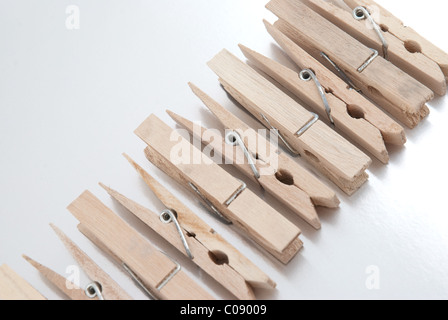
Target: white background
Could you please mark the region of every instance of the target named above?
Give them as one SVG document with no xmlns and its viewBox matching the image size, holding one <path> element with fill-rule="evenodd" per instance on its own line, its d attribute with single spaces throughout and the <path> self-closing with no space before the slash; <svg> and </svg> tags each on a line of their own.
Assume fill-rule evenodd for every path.
<svg viewBox="0 0 448 320">
<path fill-rule="evenodd" d="M 405 148 L 391 149 L 391 163 L 385 167 L 375 160 L 369 171 L 370 181 L 351 199 L 336 190 L 342 202 L 339 210 L 318 209 L 324 226 L 317 233 L 269 196 L 266 200 L 302 228 L 305 247 L 288 266 L 283 266 L 256 248 L 231 228 L 224 226 L 208 215 L 192 196 L 144 159 L 143 144 L 132 132 L 152 112 L 174 127 L 174 122 L 163 112 L 167 108 L 209 127 L 220 128 L 214 118 L 190 92 L 186 82 L 192 81 L 255 128 L 261 125 L 229 101 L 206 62 L 224 47 L 242 57 L 236 44 L 240 43 L 293 67 L 264 29 L 262 18 L 274 21 L 274 17 L 264 7 L 266 1 L 244 0 L 199 0 L 129 1 L 107 0 L 10 1 L 0 0 L 0 263 L 7 263 L 49 299 L 65 298 L 20 257 L 24 253 L 64 275 L 67 266 L 75 263 L 48 225 L 51 221 L 61 228 L 123 286 L 134 298 L 146 298 L 126 275 L 76 230 L 77 221 L 64 208 L 85 189 L 89 189 L 159 247 L 178 259 L 189 274 L 200 282 L 218 298 L 233 298 L 225 290 L 114 202 L 97 184 L 101 181 L 157 212 L 164 209 L 121 155 L 127 152 L 278 283 L 276 291 L 257 291 L 257 297 L 267 299 L 413 299 L 448 298 L 448 246 L 447 173 L 448 100 L 440 97 L 430 103 L 431 115 L 415 130 L 407 132 L 409 141 Z M 440 47 L 448 51 L 446 12 L 448 8 L 446 1 L 383 1 L 379 2 Z M 67 30 L 65 9 L 70 3 L 80 7 L 80 30 Z M 380 290 L 368 290 L 366 268 L 373 265 L 380 269 Z"/>
</svg>

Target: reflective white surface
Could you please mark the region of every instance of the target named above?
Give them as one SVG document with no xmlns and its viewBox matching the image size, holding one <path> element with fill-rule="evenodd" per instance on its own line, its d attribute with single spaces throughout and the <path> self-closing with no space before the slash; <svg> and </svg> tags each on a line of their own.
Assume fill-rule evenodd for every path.
<svg viewBox="0 0 448 320">
<path fill-rule="evenodd" d="M 262 127 L 247 114 L 229 101 L 206 62 L 224 47 L 242 57 L 236 44 L 241 43 L 292 67 L 291 63 L 273 42 L 262 24 L 263 17 L 274 22 L 274 17 L 264 7 L 264 1 L 210 0 L 119 1 L 115 0 L 13 1 L 0 0 L 0 263 L 7 263 L 48 298 L 55 299 L 64 298 L 20 257 L 24 253 L 62 274 L 74 261 L 48 225 L 51 221 L 59 226 L 135 298 L 146 298 L 125 274 L 76 230 L 77 221 L 64 208 L 85 189 L 89 189 L 160 248 L 176 258 L 190 275 L 202 283 L 219 298 L 233 298 L 224 289 L 113 201 L 96 183 L 101 181 L 158 213 L 164 209 L 121 155 L 125 151 L 171 190 L 220 233 L 279 283 L 276 291 L 257 291 L 257 297 L 268 299 L 351 299 L 448 298 L 448 247 L 447 172 L 448 102 L 446 96 L 430 102 L 431 115 L 415 130 L 407 132 L 409 140 L 405 148 L 391 149 L 391 163 L 385 167 L 375 160 L 369 171 L 370 181 L 350 199 L 337 190 L 342 202 L 339 210 L 318 209 L 324 227 L 317 233 L 268 195 L 266 200 L 302 228 L 305 247 L 288 266 L 281 265 L 242 237 L 236 231 L 221 224 L 207 214 L 191 195 L 145 160 L 143 153 L 144 145 L 132 132 L 152 112 L 174 127 L 174 123 L 163 111 L 168 108 L 208 127 L 221 128 L 213 117 L 190 92 L 186 82 L 192 81 L 255 128 Z M 446 11 L 448 7 L 446 1 L 382 1 L 387 8 L 442 48 L 448 50 Z M 80 12 L 80 30 L 66 30 L 67 5 L 78 5 Z M 368 290 L 369 273 L 379 271 L 379 290 Z M 81 284 L 88 284 L 83 276 Z"/>
</svg>

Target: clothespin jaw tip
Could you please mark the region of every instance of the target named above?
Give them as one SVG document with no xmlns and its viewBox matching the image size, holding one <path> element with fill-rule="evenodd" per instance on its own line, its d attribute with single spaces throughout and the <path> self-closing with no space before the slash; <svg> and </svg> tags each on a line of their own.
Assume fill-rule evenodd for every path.
<svg viewBox="0 0 448 320">
<path fill-rule="evenodd" d="M 191 121 L 175 113 L 168 110 L 167 111 L 168 115 L 179 125 L 188 129 L 189 130 L 193 131 L 196 125 L 197 126 L 199 125 L 195 124 Z"/>
<path fill-rule="evenodd" d="M 188 82 L 188 84 L 191 90 L 194 92 L 200 89 L 193 83 L 192 82 Z"/>
<path fill-rule="evenodd" d="M 30 264 L 37 269 L 42 266 L 42 265 L 28 256 L 24 254 L 22 254 L 22 258 L 24 259 Z"/>
<path fill-rule="evenodd" d="M 63 233 L 61 229 L 60 229 L 55 225 L 52 223 L 49 224 L 50 226 L 59 238 L 64 242 L 64 238 L 66 238 L 66 237 Z"/>
<path fill-rule="evenodd" d="M 273 24 L 272 24 L 268 21 L 265 19 L 263 19 L 263 23 L 268 32 L 268 33 L 272 35 L 271 31 L 272 32 L 273 32 L 275 28 Z"/>
<path fill-rule="evenodd" d="M 107 191 L 108 190 L 109 190 L 111 189 L 104 184 L 100 182 L 98 184 L 99 186 Z"/>
<path fill-rule="evenodd" d="M 167 108 L 166 113 L 172 118 L 173 118 L 174 121 L 174 118 L 178 117 L 178 115 L 172 111 L 168 109 Z"/>
<path fill-rule="evenodd" d="M 122 154 L 123 156 L 134 168 L 135 169 L 140 173 L 144 169 L 140 167 L 130 156 L 125 153 Z"/>
<path fill-rule="evenodd" d="M 310 226 L 313 226 L 316 230 L 320 230 L 322 228 L 321 223 L 319 218 L 316 218 L 308 222 L 312 225 Z"/>
</svg>

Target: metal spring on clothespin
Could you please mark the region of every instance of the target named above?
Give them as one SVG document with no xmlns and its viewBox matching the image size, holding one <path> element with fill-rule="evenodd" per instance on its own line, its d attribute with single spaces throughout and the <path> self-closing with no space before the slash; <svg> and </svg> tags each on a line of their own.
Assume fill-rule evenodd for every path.
<svg viewBox="0 0 448 320">
<path fill-rule="evenodd" d="M 300 72 L 300 79 L 304 81 L 309 81 L 312 79 L 315 83 L 322 100 L 328 117 L 330 121 L 333 126 L 335 125 L 334 120 L 331 114 L 331 108 L 326 97 L 326 94 L 324 88 L 323 88 L 314 72 L 310 69 L 305 69 Z"/>
<path fill-rule="evenodd" d="M 180 225 L 175 214 L 172 210 L 166 209 L 159 215 L 160 220 L 164 223 L 167 224 L 174 222 L 174 223 L 179 234 L 183 245 L 187 254 L 190 259 L 194 259 L 193 255 L 192 254 L 187 241 Z"/>
<path fill-rule="evenodd" d="M 93 282 L 87 286 L 85 290 L 85 292 L 86 296 L 92 299 L 98 297 L 99 300 L 105 300 L 104 296 L 102 294 L 102 285 L 97 282 Z"/>
<path fill-rule="evenodd" d="M 359 20 L 361 20 L 368 19 L 371 24 L 376 32 L 382 43 L 383 52 L 383 56 L 387 61 L 388 59 L 388 48 L 389 46 L 387 41 L 384 36 L 380 27 L 374 20 L 370 13 L 366 8 L 362 6 L 357 6 L 353 11 L 353 15 L 354 19 Z"/>
<path fill-rule="evenodd" d="M 226 143 L 233 146 L 238 146 L 242 149 L 245 156 L 253 172 L 256 179 L 260 179 L 260 174 L 251 155 L 244 142 L 239 133 L 235 131 L 230 131 L 230 132 L 226 134 L 225 139 Z"/>
</svg>

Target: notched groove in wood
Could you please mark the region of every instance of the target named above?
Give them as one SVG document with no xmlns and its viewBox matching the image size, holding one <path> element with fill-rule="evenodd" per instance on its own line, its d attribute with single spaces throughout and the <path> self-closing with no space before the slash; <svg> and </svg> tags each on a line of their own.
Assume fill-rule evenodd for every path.
<svg viewBox="0 0 448 320">
<path fill-rule="evenodd" d="M 421 110 L 424 104 L 433 98 L 434 92 L 391 63 L 379 56 L 360 74 L 357 69 L 372 53 L 370 49 L 340 29 L 299 1 L 287 0 L 272 0 L 268 5 L 269 9 L 279 17 L 279 21 L 274 25 L 281 31 L 301 46 L 310 54 L 332 70 L 331 66 L 320 56 L 320 52 L 325 52 L 342 70 L 351 71 L 352 80 L 364 93 L 410 128 L 415 127 L 416 115 L 422 116 L 425 112 Z M 381 92 L 381 96 L 370 93 L 367 89 L 369 85 Z M 320 28 L 316 29 L 311 26 L 319 24 Z"/>
<path fill-rule="evenodd" d="M 359 179 L 369 177 L 361 173 L 372 163 L 370 158 L 320 121 L 315 122 L 305 133 L 297 138 L 297 132 L 304 126 L 284 126 L 283 118 L 291 117 L 298 119 L 297 123 L 307 124 L 311 119 L 311 113 L 254 70 L 226 50 L 223 50 L 208 63 L 210 67 L 218 76 L 225 89 L 229 93 L 244 107 L 266 126 L 269 126 L 260 115 L 263 114 L 270 119 L 271 125 L 277 128 L 293 148 L 303 155 L 306 150 L 315 156 L 304 157 L 313 165 L 322 172 L 344 191 L 348 193 L 352 192 L 352 186 L 348 185 L 352 179 L 356 186 Z M 267 107 L 276 104 L 275 108 Z"/>
</svg>

